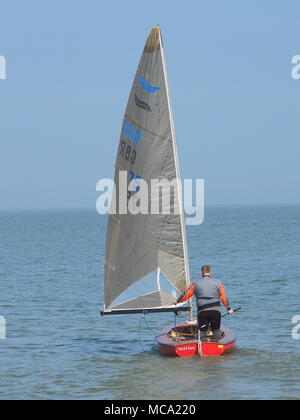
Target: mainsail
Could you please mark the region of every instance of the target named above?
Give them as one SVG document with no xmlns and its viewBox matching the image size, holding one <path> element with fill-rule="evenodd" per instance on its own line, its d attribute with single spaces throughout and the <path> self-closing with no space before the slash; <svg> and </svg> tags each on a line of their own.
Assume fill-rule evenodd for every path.
<svg viewBox="0 0 300 420">
<path fill-rule="evenodd" d="M 128 183 L 135 179 L 137 183 L 140 178 L 148 183 L 149 189 L 152 179 L 174 181 L 170 192 L 172 204 L 178 203 L 179 212 L 166 215 L 162 203 L 159 214 L 110 214 L 107 231 L 105 259 L 105 283 L 104 314 L 121 311 L 137 311 L 141 310 L 158 311 L 163 308 L 174 308 L 174 296 L 161 290 L 158 280 L 157 290 L 117 305 L 113 302 L 132 285 L 154 271 L 162 272 L 178 293 L 182 293 L 189 283 L 189 272 L 179 170 L 172 113 L 169 96 L 166 69 L 160 27 L 154 27 L 148 37 L 133 84 L 125 113 L 117 155 L 115 173 L 116 196 L 118 204 L 119 176 L 120 171 L 126 171 Z"/>
</svg>

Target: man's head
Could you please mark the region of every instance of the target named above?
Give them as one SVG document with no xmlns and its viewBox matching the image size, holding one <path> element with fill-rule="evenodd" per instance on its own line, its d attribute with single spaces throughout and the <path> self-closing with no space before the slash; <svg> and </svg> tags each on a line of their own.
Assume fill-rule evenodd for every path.
<svg viewBox="0 0 300 420">
<path fill-rule="evenodd" d="M 211 275 L 212 273 L 212 271 L 211 266 L 207 265 L 203 265 L 205 266 L 202 266 L 201 270 L 202 276 Z"/>
</svg>

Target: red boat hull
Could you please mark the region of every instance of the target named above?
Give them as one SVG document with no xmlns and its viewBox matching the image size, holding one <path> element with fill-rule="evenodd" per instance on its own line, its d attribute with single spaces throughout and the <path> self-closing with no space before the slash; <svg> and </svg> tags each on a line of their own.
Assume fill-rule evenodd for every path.
<svg viewBox="0 0 300 420">
<path fill-rule="evenodd" d="M 169 336 L 169 332 L 175 327 L 168 327 L 161 331 L 156 338 L 161 354 L 171 356 L 185 357 L 198 355 L 198 341 L 194 339 L 190 340 L 178 341 L 174 340 Z M 210 342 L 205 340 L 201 344 L 201 352 L 202 356 L 219 356 L 223 354 L 232 350 L 236 343 L 236 337 L 232 331 L 228 328 L 224 326 L 220 327 L 225 334 L 225 336 L 221 340 L 217 341 L 212 341 Z M 177 327 L 190 327 L 190 325 L 186 322 L 177 325 Z"/>
</svg>

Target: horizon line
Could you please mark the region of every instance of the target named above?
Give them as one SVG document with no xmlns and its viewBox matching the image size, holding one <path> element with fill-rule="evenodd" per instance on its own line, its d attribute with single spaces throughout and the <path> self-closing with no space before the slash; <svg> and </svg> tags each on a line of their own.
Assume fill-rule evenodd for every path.
<svg viewBox="0 0 300 420">
<path fill-rule="evenodd" d="M 88 206 L 73 206 L 75 207 L 66 206 L 58 207 L 30 207 L 8 208 L 10 207 L 4 208 L 0 208 L 0 212 L 16 212 L 37 211 L 94 211 L 97 213 L 96 207 Z M 275 202 L 271 203 L 213 203 L 205 204 L 205 208 L 220 207 L 228 207 L 226 208 L 235 207 L 272 207 L 295 206 L 300 206 L 300 202 L 287 203 L 285 202 L 281 202 L 273 203 Z"/>
</svg>

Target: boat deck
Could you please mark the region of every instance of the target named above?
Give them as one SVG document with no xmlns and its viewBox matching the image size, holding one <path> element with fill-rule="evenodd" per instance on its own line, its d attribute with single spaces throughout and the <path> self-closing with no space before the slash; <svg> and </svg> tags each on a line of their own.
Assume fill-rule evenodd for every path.
<svg viewBox="0 0 300 420">
<path fill-rule="evenodd" d="M 156 338 L 158 343 L 159 349 L 162 354 L 183 357 L 198 355 L 198 346 L 197 327 L 195 324 L 191 324 L 184 322 L 175 326 L 169 326 L 162 330 Z M 219 341 L 208 337 L 204 340 L 201 340 L 201 345 L 202 355 L 209 355 L 218 356 L 230 350 L 235 346 L 236 338 L 235 334 L 226 326 L 222 325 L 221 329 L 224 335 Z"/>
</svg>

